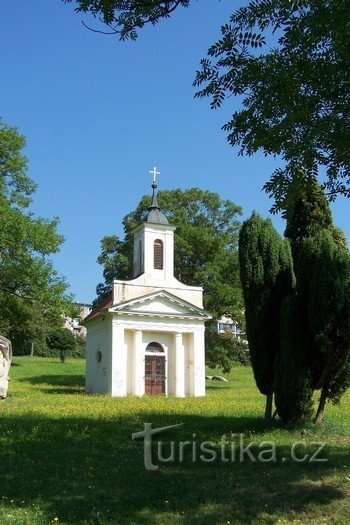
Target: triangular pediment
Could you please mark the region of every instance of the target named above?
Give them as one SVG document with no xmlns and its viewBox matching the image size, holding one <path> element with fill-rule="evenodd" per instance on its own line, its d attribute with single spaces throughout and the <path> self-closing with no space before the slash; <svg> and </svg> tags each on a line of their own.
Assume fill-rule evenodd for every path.
<svg viewBox="0 0 350 525">
<path fill-rule="evenodd" d="M 202 309 L 164 290 L 155 292 L 120 303 L 109 308 L 109 312 L 114 313 L 120 313 L 134 315 L 143 315 L 160 317 L 184 317 L 193 318 L 210 319 L 210 315 Z"/>
</svg>

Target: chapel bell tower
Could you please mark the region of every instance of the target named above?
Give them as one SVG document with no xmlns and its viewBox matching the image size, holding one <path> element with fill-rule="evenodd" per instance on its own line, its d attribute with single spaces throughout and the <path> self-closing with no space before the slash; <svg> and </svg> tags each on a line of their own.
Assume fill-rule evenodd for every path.
<svg viewBox="0 0 350 525">
<path fill-rule="evenodd" d="M 134 240 L 133 278 L 135 278 L 144 273 L 149 279 L 159 281 L 168 281 L 174 278 L 174 232 L 176 227 L 170 225 L 167 219 L 158 206 L 157 197 L 157 188 L 156 177 L 160 173 L 154 168 L 151 172 L 153 175 L 153 181 L 152 186 L 153 192 L 151 204 L 141 224 L 133 230 Z"/>
</svg>

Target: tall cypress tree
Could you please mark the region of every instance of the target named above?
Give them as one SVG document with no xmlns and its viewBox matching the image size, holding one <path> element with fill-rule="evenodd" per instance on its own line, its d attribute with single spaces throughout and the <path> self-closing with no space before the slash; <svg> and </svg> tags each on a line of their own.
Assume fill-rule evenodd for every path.
<svg viewBox="0 0 350 525">
<path fill-rule="evenodd" d="M 280 350 L 279 331 L 282 303 L 286 296 L 292 291 L 294 284 L 294 278 L 291 255 L 289 245 L 276 231 L 269 219 L 263 220 L 258 214 L 254 213 L 243 225 L 240 233 L 239 245 L 240 274 L 245 306 L 247 336 L 254 375 L 257 386 L 261 393 L 266 396 L 266 402 L 265 419 L 271 418 L 275 377 L 275 367 L 276 357 Z"/>
<path fill-rule="evenodd" d="M 298 277 L 296 290 L 300 306 L 300 311 L 306 321 L 311 341 L 307 349 L 309 362 L 312 375 L 312 389 L 321 391 L 320 401 L 315 421 L 321 424 L 327 399 L 337 402 L 350 384 L 350 255 L 348 250 L 337 243 L 334 239 L 332 231 L 322 230 L 317 235 L 304 239 L 301 243 L 297 267 Z"/>
<path fill-rule="evenodd" d="M 285 237 L 290 240 L 294 263 L 296 260 L 300 245 L 303 239 L 317 234 L 320 230 L 333 228 L 333 224 L 332 215 L 324 193 L 315 176 L 305 174 L 301 171 L 297 171 L 290 183 L 285 196 L 282 215 L 286 222 Z"/>
<path fill-rule="evenodd" d="M 312 389 L 321 391 L 320 401 L 315 421 L 321 423 L 325 405 L 327 398 L 337 402 L 345 390 L 349 387 L 350 379 L 349 351 L 350 343 L 349 333 L 350 323 L 349 302 L 350 298 L 349 279 L 349 253 L 346 240 L 342 231 L 334 226 L 331 211 L 324 192 L 315 177 L 305 175 L 299 170 L 291 181 L 285 195 L 283 215 L 287 222 L 285 233 L 291 244 L 297 282 L 296 291 L 297 307 L 304 325 L 302 332 L 304 340 L 304 352 L 308 359 Z M 304 394 L 302 389 L 295 391 L 296 401 L 299 395 L 300 404 Z M 301 357 L 300 368 L 304 366 Z"/>
<path fill-rule="evenodd" d="M 246 310 L 247 333 L 255 379 L 259 390 L 268 397 L 266 415 L 269 415 L 274 390 L 276 407 L 279 415 L 286 424 L 306 420 L 311 414 L 313 390 L 320 390 L 321 394 L 315 422 L 321 423 L 327 399 L 338 402 L 350 383 L 350 256 L 343 233 L 333 225 L 332 217 L 325 195 L 315 179 L 298 173 L 289 186 L 284 202 L 287 222 L 286 235 L 292 248 L 297 285 L 293 287 L 293 273 L 290 252 L 269 221 L 265 221 L 255 214 L 243 225 L 240 237 L 240 271 Z"/>
<path fill-rule="evenodd" d="M 289 182 L 286 186 L 284 193 L 278 200 L 278 205 L 282 210 L 282 216 L 286 221 L 285 237 L 290 240 L 294 265 L 297 261 L 300 246 L 304 238 L 313 237 L 323 230 L 327 230 L 331 232 L 333 238 L 338 245 L 344 248 L 347 248 L 347 242 L 342 230 L 334 226 L 331 210 L 325 194 L 316 177 L 312 175 L 308 175 L 299 170 Z"/>
<path fill-rule="evenodd" d="M 312 413 L 312 398 L 313 392 L 312 388 L 311 375 L 307 350 L 310 342 L 309 333 L 306 320 L 301 311 L 297 294 L 291 293 L 284 301 L 281 314 L 280 341 L 281 348 L 276 360 L 275 377 L 275 401 L 277 412 L 282 421 L 287 424 L 298 424 L 310 418 Z"/>
</svg>

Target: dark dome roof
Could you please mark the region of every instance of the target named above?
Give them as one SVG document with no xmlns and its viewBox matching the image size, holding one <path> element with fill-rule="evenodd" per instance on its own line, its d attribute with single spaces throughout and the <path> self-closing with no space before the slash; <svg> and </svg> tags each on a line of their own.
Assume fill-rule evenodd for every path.
<svg viewBox="0 0 350 525">
<path fill-rule="evenodd" d="M 167 219 L 158 206 L 156 189 L 158 184 L 154 183 L 152 184 L 153 192 L 152 201 L 150 206 L 148 207 L 148 211 L 143 219 L 143 222 L 158 224 L 168 225 L 169 223 Z"/>
<path fill-rule="evenodd" d="M 158 224 L 168 225 L 169 223 L 167 219 L 160 209 L 158 208 L 152 208 L 150 207 L 148 212 L 145 216 L 143 220 L 143 222 Z"/>
</svg>

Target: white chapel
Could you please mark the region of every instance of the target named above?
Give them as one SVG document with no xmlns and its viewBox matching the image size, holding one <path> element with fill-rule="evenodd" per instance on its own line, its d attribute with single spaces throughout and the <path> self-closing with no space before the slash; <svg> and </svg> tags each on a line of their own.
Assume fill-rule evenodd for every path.
<svg viewBox="0 0 350 525">
<path fill-rule="evenodd" d="M 107 298 L 85 318 L 84 323 L 87 329 L 86 392 L 120 396 L 133 395 L 138 396 L 163 394 L 179 397 L 205 395 L 205 358 L 204 341 L 205 321 L 211 318 L 203 309 L 203 288 L 184 285 L 174 277 L 174 235 L 175 227 L 170 224 L 158 205 L 157 198 L 156 167 L 153 172 L 153 193 L 152 200 L 142 222 L 133 231 L 134 242 L 133 279 L 128 281 L 114 280 L 111 296 Z"/>
</svg>

